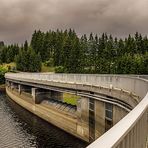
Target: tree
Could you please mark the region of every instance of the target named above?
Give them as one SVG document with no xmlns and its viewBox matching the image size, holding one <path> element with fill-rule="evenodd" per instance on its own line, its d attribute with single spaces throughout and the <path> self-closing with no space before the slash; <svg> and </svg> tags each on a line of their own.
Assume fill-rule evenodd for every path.
<svg viewBox="0 0 148 148">
<path fill-rule="evenodd" d="M 20 50 L 18 55 L 17 55 L 15 60 L 16 64 L 16 66 L 17 70 L 27 72 L 37 72 L 41 71 L 41 58 L 39 52 L 37 55 L 33 49 L 31 48 L 26 49 L 28 50 L 22 49 Z"/>
<path fill-rule="evenodd" d="M 0 41 L 0 48 L 3 47 L 4 47 L 4 42 L 2 41 Z"/>
<path fill-rule="evenodd" d="M 43 32 L 39 30 L 35 30 L 32 37 L 30 46 L 27 41 L 20 47 L 16 44 L 5 46 L 4 42 L 0 42 L 0 62 L 1 64 L 5 62 L 7 63 L 14 62 L 14 58 L 16 61 L 17 69 L 23 71 L 30 71 L 34 72 L 36 71 L 40 71 L 41 67 L 41 61 L 48 66 L 52 66 L 56 67 L 61 71 L 69 73 L 96 73 L 107 74 L 111 73 L 116 74 L 116 73 L 125 74 L 147 74 L 147 66 L 148 40 L 147 36 L 143 37 L 140 33 L 136 32 L 134 36 L 130 35 L 126 39 L 115 38 L 111 35 L 104 33 L 100 36 L 96 35 L 94 36 L 92 32 L 88 37 L 84 34 L 80 39 L 73 29 L 65 30 L 60 30 L 58 29 L 55 31 L 50 30 L 46 32 Z"/>
<path fill-rule="evenodd" d="M 24 50 L 27 51 L 28 49 L 28 44 L 27 39 L 24 44 Z"/>
<path fill-rule="evenodd" d="M 35 31 L 33 35 L 32 36 L 31 42 L 31 46 L 37 55 L 37 53 L 40 53 L 42 60 L 45 61 L 45 56 L 44 56 L 46 51 L 43 47 L 45 34 L 39 30 L 40 31 Z"/>
</svg>

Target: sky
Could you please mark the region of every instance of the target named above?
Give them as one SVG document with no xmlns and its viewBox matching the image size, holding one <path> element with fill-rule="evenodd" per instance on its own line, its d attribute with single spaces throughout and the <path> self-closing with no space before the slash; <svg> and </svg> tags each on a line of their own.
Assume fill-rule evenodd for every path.
<svg viewBox="0 0 148 148">
<path fill-rule="evenodd" d="M 118 37 L 126 37 L 129 33 L 133 34 L 137 31 L 144 35 L 148 35 L 148 0 L 0 0 L 0 41 L 3 41 L 9 44 L 12 43 L 22 43 L 26 40 L 30 40 L 32 34 L 34 30 L 38 30 L 47 31 L 51 29 L 67 29 L 71 28 L 75 29 L 78 35 L 87 34 L 92 32 L 99 35 L 104 32 L 111 34 Z"/>
</svg>

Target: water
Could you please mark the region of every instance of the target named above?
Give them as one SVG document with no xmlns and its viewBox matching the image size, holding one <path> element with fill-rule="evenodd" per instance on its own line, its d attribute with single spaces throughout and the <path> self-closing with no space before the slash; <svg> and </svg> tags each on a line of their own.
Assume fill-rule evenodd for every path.
<svg viewBox="0 0 148 148">
<path fill-rule="evenodd" d="M 0 92 L 0 148 L 52 148 L 82 148 L 87 146 L 87 143 L 84 142 L 65 132 L 34 115 L 18 105 L 9 98 L 3 93 Z"/>
</svg>

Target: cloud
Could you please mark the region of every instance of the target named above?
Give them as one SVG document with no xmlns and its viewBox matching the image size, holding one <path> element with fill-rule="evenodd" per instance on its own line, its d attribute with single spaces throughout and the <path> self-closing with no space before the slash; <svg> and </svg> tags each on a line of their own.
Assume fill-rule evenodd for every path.
<svg viewBox="0 0 148 148">
<path fill-rule="evenodd" d="M 72 28 L 76 30 L 78 34 L 82 35 L 81 34 L 93 32 L 98 34 L 104 32 L 111 33 L 117 36 L 124 36 L 130 33 L 134 33 L 138 31 L 144 34 L 144 35 L 148 33 L 147 27 L 148 25 L 148 1 L 146 0 L 101 0 L 77 0 L 73 1 L 67 0 L 23 0 L 1 0 L 0 5 L 0 40 L 3 40 L 8 43 L 18 42 L 21 43 L 25 40 L 30 39 L 31 35 L 35 29 L 40 29 L 44 31 L 51 29 L 58 29 L 56 28 L 63 29 Z"/>
</svg>

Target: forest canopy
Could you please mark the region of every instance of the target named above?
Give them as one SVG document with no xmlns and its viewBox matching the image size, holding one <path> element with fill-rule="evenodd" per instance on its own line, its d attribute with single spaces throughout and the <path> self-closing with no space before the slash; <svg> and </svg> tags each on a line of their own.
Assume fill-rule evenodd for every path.
<svg viewBox="0 0 148 148">
<path fill-rule="evenodd" d="M 91 33 L 89 36 L 84 34 L 80 38 L 73 29 L 65 30 L 64 31 L 60 30 L 43 32 L 39 30 L 35 30 L 32 35 L 31 42 L 28 46 L 27 40 L 21 47 L 16 44 L 10 45 L 6 45 L 2 42 L 0 42 L 0 64 L 5 63 L 16 62 L 16 67 L 18 71 L 39 72 L 41 69 L 41 64 L 43 61 L 46 65 L 55 67 L 56 72 L 73 73 L 84 73 L 107 74 L 148 74 L 148 40 L 147 36 L 143 36 L 137 32 L 133 36 L 131 35 L 125 38 L 118 38 L 108 34 L 104 33 L 98 36 Z"/>
</svg>

